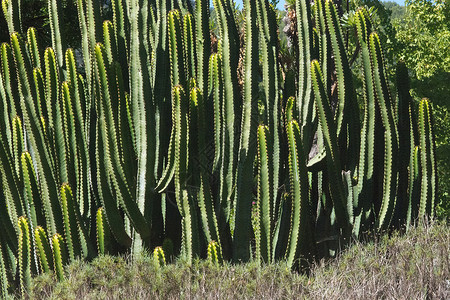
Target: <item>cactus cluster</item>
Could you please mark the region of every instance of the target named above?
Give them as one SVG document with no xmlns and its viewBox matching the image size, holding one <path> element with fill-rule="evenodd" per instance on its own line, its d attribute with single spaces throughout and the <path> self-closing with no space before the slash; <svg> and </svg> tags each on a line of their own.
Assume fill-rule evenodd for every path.
<svg viewBox="0 0 450 300">
<path fill-rule="evenodd" d="M 64 265 L 78 258 L 90 259 L 100 254 L 129 252 L 134 255 L 145 249 L 154 249 L 154 261 L 162 267 L 166 260 L 160 244 L 170 240 L 175 252 L 190 262 L 195 257 L 207 257 L 211 262 L 256 260 L 267 263 L 285 259 L 291 267 L 301 267 L 311 258 L 332 255 L 350 239 L 370 230 L 383 230 L 400 223 L 411 224 L 416 218 L 433 217 L 437 185 L 431 104 L 426 98 L 420 103 L 417 117 L 409 91 L 407 71 L 401 63 L 398 69 L 397 93 L 390 92 L 380 41 L 366 9 L 356 12 L 356 31 L 360 50 L 363 94 L 360 100 L 355 91 L 345 42 L 336 8 L 331 0 L 296 1 L 297 31 L 295 76 L 284 73 L 279 57 L 279 42 L 276 11 L 268 0 L 244 0 L 242 39 L 232 0 L 214 0 L 215 21 L 218 26 L 217 53 L 211 42 L 209 1 L 164 1 L 112 0 L 113 20 L 102 20 L 98 0 L 76 1 L 81 35 L 82 69 L 76 58 L 75 51 L 67 47 L 59 29 L 62 10 L 58 1 L 48 0 L 53 45 L 42 52 L 34 27 L 22 32 L 19 0 L 2 0 L 2 7 L 10 32 L 10 42 L 1 44 L 0 63 L 0 181 L 2 188 L 0 195 L 0 276 L 3 298 L 16 284 L 25 295 L 32 274 L 54 271 L 60 281 L 64 278 Z"/>
</svg>

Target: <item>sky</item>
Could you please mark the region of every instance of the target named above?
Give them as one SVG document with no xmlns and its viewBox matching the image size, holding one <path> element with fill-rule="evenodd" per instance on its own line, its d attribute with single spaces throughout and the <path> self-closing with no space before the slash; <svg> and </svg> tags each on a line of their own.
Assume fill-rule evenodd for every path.
<svg viewBox="0 0 450 300">
<path fill-rule="evenodd" d="M 284 6 L 285 0 L 280 0 L 278 5 L 278 9 L 284 9 Z M 397 3 L 400 5 L 404 5 L 405 0 L 389 0 Z M 236 3 L 241 7 L 243 6 L 242 2 L 244 1 L 241 0 L 235 0 Z"/>
</svg>

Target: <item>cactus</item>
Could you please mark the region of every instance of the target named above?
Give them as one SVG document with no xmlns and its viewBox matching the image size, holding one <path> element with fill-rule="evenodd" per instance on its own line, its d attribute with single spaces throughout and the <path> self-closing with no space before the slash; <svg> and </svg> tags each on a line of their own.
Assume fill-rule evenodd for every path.
<svg viewBox="0 0 450 300">
<path fill-rule="evenodd" d="M 65 280 L 64 279 L 64 271 L 63 267 L 67 260 L 65 247 L 63 239 L 61 235 L 59 234 L 55 234 L 52 238 L 52 244 L 53 262 L 56 276 L 59 281 Z"/>
<path fill-rule="evenodd" d="M 237 70 L 239 57 L 238 36 L 234 15 L 231 11 L 230 1 L 218 0 L 214 0 L 213 2 L 218 20 L 221 39 L 221 46 L 219 51 L 222 61 L 222 68 L 223 86 L 224 92 L 222 108 L 222 118 L 223 122 L 222 129 L 222 152 L 221 150 L 222 159 L 220 167 L 220 177 L 224 179 L 220 181 L 219 191 L 220 195 L 221 207 L 223 214 L 219 223 L 223 224 L 229 221 L 232 207 L 231 205 L 232 201 L 235 169 L 236 164 L 235 159 L 235 131 L 234 133 L 235 120 L 239 117 L 238 109 L 241 103 L 237 92 L 238 86 L 237 77 L 234 70 Z"/>
<path fill-rule="evenodd" d="M 298 60 L 299 64 L 298 69 L 298 88 L 296 109 L 299 114 L 299 120 L 302 127 L 302 138 L 306 149 L 308 149 L 310 145 L 312 137 L 311 135 L 312 131 L 311 129 L 314 111 L 314 102 L 312 98 L 313 91 L 312 89 L 311 72 L 310 63 L 312 59 L 311 55 L 312 49 L 312 17 L 310 3 L 305 0 L 295 0 L 298 29 L 298 42 L 299 56 Z"/>
<path fill-rule="evenodd" d="M 436 180 L 435 146 L 434 135 L 432 127 L 432 107 L 427 98 L 420 100 L 418 117 L 420 149 L 420 159 L 421 169 L 420 167 L 421 176 L 419 214 L 418 215 L 420 221 L 424 218 L 425 214 L 433 218 L 434 214 L 434 202 L 436 198 L 436 189 L 437 185 Z"/>
<path fill-rule="evenodd" d="M 292 205 L 291 222 L 288 245 L 286 251 L 286 259 L 289 266 L 293 266 L 295 261 L 300 255 L 305 258 L 308 252 L 308 247 L 312 246 L 312 231 L 308 228 L 309 222 L 308 208 L 309 196 L 309 191 L 305 158 L 304 149 L 301 142 L 300 129 L 296 120 L 292 120 L 287 125 L 286 129 L 289 145 L 289 179 L 292 201 Z"/>
<path fill-rule="evenodd" d="M 256 144 L 250 142 L 255 139 L 256 129 L 255 114 L 257 91 L 257 86 L 255 81 L 256 75 L 255 67 L 258 63 L 258 53 L 257 48 L 258 38 L 256 28 L 256 5 L 255 1 L 244 1 L 245 13 L 245 28 L 244 81 L 243 91 L 242 114 L 240 144 L 238 150 L 239 154 L 236 175 L 235 217 L 235 232 L 233 238 L 233 259 L 236 261 L 240 260 L 245 261 L 249 260 L 250 256 L 250 246 L 248 242 L 250 238 L 251 218 L 251 198 L 249 199 L 253 186 L 253 165 L 256 152 Z"/>
<path fill-rule="evenodd" d="M 3 296 L 18 277 L 23 292 L 29 274 L 54 270 L 59 280 L 63 278 L 63 265 L 79 257 L 92 259 L 97 253 L 137 253 L 169 240 L 173 242 L 168 258 L 180 254 L 190 262 L 197 256 L 207 256 L 213 263 L 225 260 L 244 261 L 255 258 L 261 263 L 285 259 L 290 266 L 303 268 L 312 256 L 334 255 L 352 233 L 356 239 L 367 229 L 382 230 L 433 215 L 437 186 L 432 111 L 429 100 L 422 100 L 416 117 L 406 80 L 408 71 L 399 65 L 397 109 L 390 94 L 382 47 L 367 10 L 362 8 L 355 12 L 356 35 L 363 77 L 362 98 L 355 92 L 348 55 L 337 9 L 332 1 L 296 0 L 294 5 L 298 38 L 293 45 L 298 55 L 298 65 L 289 70 L 280 58 L 276 11 L 268 0 L 244 1 L 243 15 L 233 9 L 233 0 L 213 0 L 218 34 L 208 28 L 212 19 L 206 1 L 196 1 L 195 10 L 190 1 L 163 1 L 112 0 L 112 20 L 104 20 L 98 0 L 76 1 L 81 37 L 81 49 L 85 72 L 80 72 L 73 49 L 67 49 L 60 29 L 63 6 L 55 0 L 48 0 L 52 45 L 41 52 L 35 28 L 21 28 L 20 1 L 2 0 L 2 8 L 10 33 L 10 41 L 0 46 L 0 221 L 5 234 L 0 237 L 0 272 Z M 31 238 L 26 236 L 26 228 L 35 232 Z M 244 28 L 238 28 L 240 15 L 244 21 Z M 358 103 L 365 103 L 361 112 Z"/>
<path fill-rule="evenodd" d="M 216 241 L 212 241 L 208 244 L 207 253 L 207 260 L 214 264 L 218 264 L 222 261 L 221 260 L 220 252 L 218 248 L 218 244 Z"/>
<path fill-rule="evenodd" d="M 220 163 L 221 165 L 221 154 L 223 137 L 222 132 L 223 117 L 221 112 L 222 112 L 223 83 L 221 73 L 222 75 L 221 66 L 221 56 L 216 53 L 210 56 L 209 63 L 209 93 L 211 100 L 213 103 L 212 108 L 213 106 L 214 116 L 213 118 L 214 122 L 214 159 L 212 169 L 213 172 L 216 172 L 219 168 Z"/>
<path fill-rule="evenodd" d="M 272 254 L 272 221 L 273 211 L 272 213 L 273 206 L 272 204 L 273 200 L 270 188 L 270 179 L 269 166 L 270 162 L 268 157 L 267 140 L 266 135 L 269 129 L 265 126 L 261 124 L 258 128 L 258 193 L 257 199 L 259 223 L 260 233 L 258 234 L 260 238 L 256 240 L 257 256 L 261 261 L 261 259 L 266 262 L 270 262 Z"/>
<path fill-rule="evenodd" d="M 356 188 L 355 211 L 355 218 L 353 228 L 353 235 L 358 236 L 360 231 L 361 225 L 366 226 L 372 212 L 371 208 L 373 200 L 374 170 L 375 132 L 376 122 L 375 111 L 375 99 L 374 90 L 371 72 L 371 65 L 368 47 L 368 33 L 371 25 L 365 10 L 359 10 L 356 15 L 356 19 L 358 38 L 361 49 L 361 55 L 363 60 L 362 67 L 364 74 L 364 98 L 365 104 L 363 124 L 361 132 L 361 142 L 357 177 L 358 183 Z"/>
<path fill-rule="evenodd" d="M 208 62 L 211 50 L 210 51 L 211 42 L 209 28 L 209 5 L 205 5 L 205 2 L 200 0 L 196 0 L 195 10 L 195 28 L 196 38 L 197 60 L 197 76 L 198 85 L 201 91 L 202 95 L 207 95 L 208 71 Z"/>
<path fill-rule="evenodd" d="M 35 238 L 38 254 L 41 270 L 43 272 L 48 272 L 53 269 L 53 260 L 52 251 L 44 229 L 42 227 L 38 226 L 35 230 Z"/>
<path fill-rule="evenodd" d="M 330 105 L 326 93 L 319 64 L 317 60 L 311 61 L 311 71 L 316 101 L 317 113 L 325 140 L 325 144 L 327 164 L 327 172 L 331 184 L 330 189 L 331 197 L 333 201 L 337 221 L 344 230 L 349 231 L 350 213 L 346 208 L 344 186 L 342 180 L 341 174 L 339 174 L 340 168 L 340 160 L 339 151 L 337 145 L 337 134 L 331 111 Z"/>
<path fill-rule="evenodd" d="M 105 227 L 104 212 L 102 208 L 97 209 L 96 222 L 96 226 L 97 232 L 96 230 L 97 239 L 97 243 L 98 253 L 101 255 L 105 254 Z"/>
<path fill-rule="evenodd" d="M 208 175 L 209 175 L 208 163 L 206 155 L 207 154 L 200 152 L 207 148 L 205 137 L 207 130 L 205 118 L 205 100 L 202 96 L 200 89 L 195 86 L 191 91 L 190 96 L 191 126 L 194 138 L 192 145 L 193 144 L 194 153 L 197 152 L 199 157 L 198 158 L 199 166 L 192 171 L 199 174 L 198 176 L 197 183 L 200 186 L 197 198 L 200 211 L 200 215 L 203 227 L 204 234 L 207 241 L 216 240 L 219 246 L 220 244 L 220 235 L 217 220 L 216 210 L 214 206 L 210 183 Z M 195 140 L 197 140 L 197 144 L 195 149 Z"/>
<path fill-rule="evenodd" d="M 74 209 L 73 197 L 72 190 L 68 184 L 63 184 L 61 188 L 61 206 L 63 214 L 64 222 L 64 234 L 69 256 L 70 261 L 74 261 L 75 256 L 79 256 L 80 247 L 78 239 L 78 231 Z"/>
<path fill-rule="evenodd" d="M 25 296 L 26 292 L 30 288 L 31 284 L 31 249 L 30 230 L 28 222 L 26 218 L 22 216 L 19 219 L 19 258 L 19 267 L 20 289 L 23 298 Z"/>
<path fill-rule="evenodd" d="M 0 246 L 0 277 L 1 295 L 2 299 L 7 299 L 8 297 L 8 280 L 7 275 L 6 268 L 3 256 L 3 251 L 1 245 Z"/>
<path fill-rule="evenodd" d="M 29 49 L 28 51 L 30 54 L 33 67 L 34 68 L 41 68 L 41 61 L 40 57 L 38 44 L 36 34 L 36 30 L 34 27 L 30 27 L 27 31 L 27 44 Z"/>
<path fill-rule="evenodd" d="M 61 15 L 61 5 L 58 1 L 54 0 L 48 0 L 48 7 L 50 23 L 51 32 L 52 40 L 52 48 L 55 49 L 58 65 L 62 68 L 64 64 L 64 50 L 63 46 L 66 46 L 64 42 L 64 37 L 61 33 L 59 22 L 59 19 Z"/>
<path fill-rule="evenodd" d="M 31 227 L 32 229 L 45 222 L 45 219 L 42 213 L 40 208 L 42 205 L 40 197 L 39 185 L 36 176 L 35 171 L 33 167 L 33 162 L 31 156 L 29 152 L 23 152 L 21 158 L 22 171 L 23 177 L 23 181 L 26 193 L 25 192 L 26 204 L 26 211 L 28 219 L 31 221 Z"/>
<path fill-rule="evenodd" d="M 272 162 L 270 168 L 273 173 L 272 180 L 272 198 L 273 196 L 272 207 L 273 211 L 277 210 L 277 201 L 274 201 L 278 198 L 280 181 L 280 164 L 282 160 L 281 154 L 280 137 L 280 129 L 283 123 L 281 119 L 280 108 L 281 100 L 281 96 L 279 92 L 279 88 L 282 81 L 279 72 L 278 66 L 280 62 L 278 58 L 277 29 L 277 24 L 276 13 L 273 7 L 266 1 L 258 1 L 257 8 L 260 33 L 260 47 L 262 58 L 262 67 L 264 88 L 265 100 L 265 118 L 264 123 L 268 124 L 270 129 L 269 142 L 272 150 L 271 154 Z"/>
<path fill-rule="evenodd" d="M 21 31 L 22 26 L 21 17 L 21 12 L 20 8 L 21 4 L 21 0 L 2 0 L 2 8 L 5 18 L 7 21 L 8 27 L 10 32 L 17 31 Z"/>
<path fill-rule="evenodd" d="M 164 252 L 162 248 L 163 247 L 156 247 L 153 252 L 153 260 L 158 267 L 162 267 L 165 266 L 166 262 Z"/>
</svg>

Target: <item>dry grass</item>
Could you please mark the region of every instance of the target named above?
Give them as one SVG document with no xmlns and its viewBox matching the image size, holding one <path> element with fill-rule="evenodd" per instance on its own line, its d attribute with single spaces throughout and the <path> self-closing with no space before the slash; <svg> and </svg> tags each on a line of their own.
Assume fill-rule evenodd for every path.
<svg viewBox="0 0 450 300">
<path fill-rule="evenodd" d="M 260 267 L 253 263 L 238 265 L 226 264 L 219 267 L 204 261 L 196 261 L 191 267 L 181 261 L 158 269 L 147 256 L 130 263 L 124 258 L 107 256 L 98 258 L 91 263 L 76 262 L 67 268 L 66 281 L 55 284 L 53 276 L 47 274 L 36 278 L 30 296 L 34 299 L 122 299 L 126 298 L 133 299 L 450 299 L 450 282 L 449 259 L 450 231 L 448 225 L 436 224 L 430 226 L 414 228 L 405 236 L 394 234 L 389 237 L 382 237 L 377 242 L 357 243 L 343 253 L 337 259 L 315 264 L 309 277 L 290 272 L 282 263 Z"/>
</svg>

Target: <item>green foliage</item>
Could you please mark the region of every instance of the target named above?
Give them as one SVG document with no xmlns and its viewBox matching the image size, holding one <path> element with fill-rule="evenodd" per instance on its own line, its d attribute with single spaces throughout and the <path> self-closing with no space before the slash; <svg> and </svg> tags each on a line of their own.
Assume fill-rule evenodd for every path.
<svg viewBox="0 0 450 300">
<path fill-rule="evenodd" d="M 401 21 L 404 17 L 406 11 L 405 6 L 401 6 L 401 5 L 395 2 L 391 1 L 383 1 L 383 4 L 387 10 L 389 10 L 391 13 L 390 20 L 391 18 L 391 23 L 393 23 L 397 21 Z"/>
<path fill-rule="evenodd" d="M 450 73 L 450 55 L 448 55 L 448 50 L 450 46 L 450 16 L 449 18 L 450 7 L 447 1 L 439 0 L 428 1 L 420 0 L 411 0 L 406 2 L 406 6 L 407 12 L 404 21 L 399 22 L 397 26 L 398 27 L 397 38 L 400 45 L 399 57 L 404 60 L 409 68 L 413 70 L 418 79 L 427 78 L 439 73 L 440 72 Z"/>
</svg>

